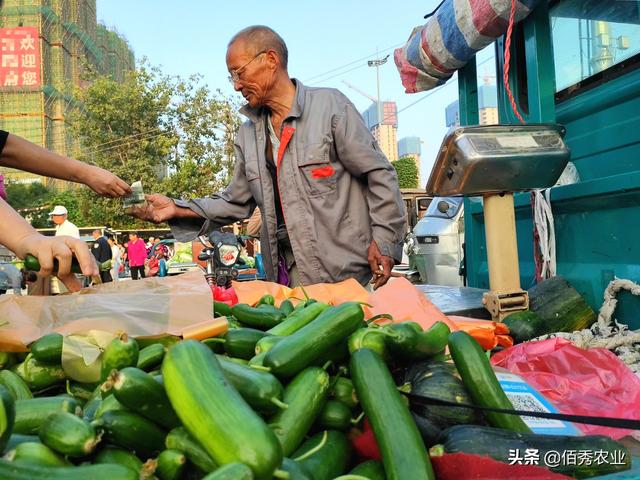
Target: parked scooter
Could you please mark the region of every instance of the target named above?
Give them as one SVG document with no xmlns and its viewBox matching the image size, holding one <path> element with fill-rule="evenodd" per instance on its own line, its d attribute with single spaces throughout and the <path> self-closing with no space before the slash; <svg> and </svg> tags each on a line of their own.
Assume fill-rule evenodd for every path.
<svg viewBox="0 0 640 480">
<path fill-rule="evenodd" d="M 243 239 L 233 233 L 224 233 L 217 231 L 213 231 L 207 236 L 200 236 L 199 239 L 205 247 L 198 256 L 198 260 L 206 262 L 205 277 L 210 286 L 215 287 L 230 288 L 232 280 L 236 280 L 238 276 L 238 270 L 234 267 L 245 263 L 240 256 L 241 248 L 245 246 Z"/>
</svg>

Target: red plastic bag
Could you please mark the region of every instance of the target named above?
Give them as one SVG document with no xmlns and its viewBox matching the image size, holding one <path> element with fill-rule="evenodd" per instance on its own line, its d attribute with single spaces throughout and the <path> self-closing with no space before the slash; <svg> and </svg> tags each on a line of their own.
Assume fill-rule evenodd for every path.
<svg viewBox="0 0 640 480">
<path fill-rule="evenodd" d="M 523 343 L 502 351 L 492 357 L 491 363 L 521 376 L 557 407 L 560 412 L 568 414 L 622 418 L 640 420 L 640 379 L 609 350 L 598 348 L 585 350 L 564 339 L 555 338 L 542 341 Z M 630 430 L 575 423 L 575 425 L 586 434 L 603 434 L 618 439 L 630 434 Z"/>
<path fill-rule="evenodd" d="M 225 303 L 230 306 L 232 306 L 238 303 L 238 298 L 235 291 L 233 287 L 228 288 L 216 286 L 211 286 L 214 301 Z"/>
</svg>

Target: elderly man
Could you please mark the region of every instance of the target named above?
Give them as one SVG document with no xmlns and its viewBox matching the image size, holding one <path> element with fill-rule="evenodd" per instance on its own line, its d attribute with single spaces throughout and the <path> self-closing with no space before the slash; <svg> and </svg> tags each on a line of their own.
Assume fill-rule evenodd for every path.
<svg viewBox="0 0 640 480">
<path fill-rule="evenodd" d="M 148 205 L 132 213 L 137 217 L 157 222 L 168 221 L 176 238 L 182 241 L 191 240 L 195 235 L 250 217 L 256 206 L 261 209 L 263 258 L 268 278 L 292 285 L 339 281 L 353 277 L 364 285 L 371 281 L 376 289 L 388 280 L 394 263 L 401 260 L 405 213 L 395 171 L 378 146 L 353 104 L 341 93 L 335 89 L 306 87 L 299 80 L 290 78 L 287 70 L 288 52 L 285 43 L 277 33 L 265 26 L 251 26 L 232 37 L 227 49 L 226 62 L 234 89 L 242 94 L 248 103 L 240 112 L 249 118 L 238 133 L 235 142 L 236 164 L 232 181 L 224 191 L 211 197 L 189 201 L 173 200 L 160 195 L 147 196 Z"/>
</svg>

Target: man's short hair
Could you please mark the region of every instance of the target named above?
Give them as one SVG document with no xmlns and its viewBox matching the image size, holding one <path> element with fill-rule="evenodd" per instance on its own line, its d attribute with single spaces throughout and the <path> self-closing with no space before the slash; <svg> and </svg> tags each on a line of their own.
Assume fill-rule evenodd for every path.
<svg viewBox="0 0 640 480">
<path fill-rule="evenodd" d="M 262 25 L 254 25 L 245 28 L 234 35 L 228 43 L 228 47 L 239 40 L 245 41 L 252 50 L 254 55 L 262 51 L 273 50 L 277 53 L 280 59 L 282 66 L 286 71 L 288 64 L 288 49 L 283 39 L 279 34 L 269 27 Z"/>
<path fill-rule="evenodd" d="M 108 233 L 104 236 L 108 239 L 106 240 L 112 240 L 114 239 L 114 235 L 110 233 Z"/>
<path fill-rule="evenodd" d="M 102 234 L 101 230 L 97 229 L 96 229 L 91 233 L 97 233 L 101 235 Z"/>
</svg>

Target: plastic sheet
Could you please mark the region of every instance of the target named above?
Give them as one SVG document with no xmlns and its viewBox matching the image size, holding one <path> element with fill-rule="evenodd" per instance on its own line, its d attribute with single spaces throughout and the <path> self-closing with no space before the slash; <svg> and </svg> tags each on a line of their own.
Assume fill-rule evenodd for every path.
<svg viewBox="0 0 640 480">
<path fill-rule="evenodd" d="M 607 417 L 614 417 L 640 420 L 640 379 L 609 350 L 597 348 L 585 350 L 577 347 L 570 342 L 559 338 L 555 338 L 542 341 L 523 343 L 498 353 L 492 357 L 491 362 L 521 376 L 555 405 L 561 413 Z M 586 434 L 600 434 L 619 439 L 631 433 L 629 430 L 582 424 L 575 425 Z"/>
<path fill-rule="evenodd" d="M 0 351 L 26 351 L 26 346 L 41 336 L 54 331 L 64 334 L 81 333 L 96 330 L 114 333 L 122 330 L 135 337 L 148 337 L 168 334 L 196 338 L 203 334 L 226 329 L 219 319 L 212 319 L 212 293 L 201 272 L 190 272 L 177 276 L 161 278 L 155 277 L 142 280 L 110 283 L 84 289 L 77 293 L 51 297 L 43 296 L 1 296 L 0 301 Z"/>
</svg>

